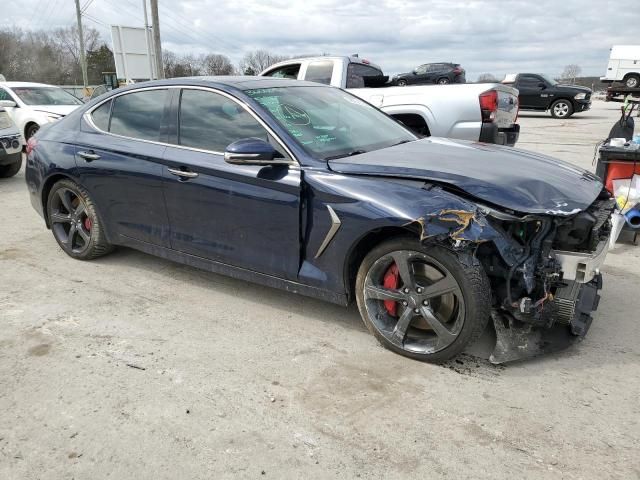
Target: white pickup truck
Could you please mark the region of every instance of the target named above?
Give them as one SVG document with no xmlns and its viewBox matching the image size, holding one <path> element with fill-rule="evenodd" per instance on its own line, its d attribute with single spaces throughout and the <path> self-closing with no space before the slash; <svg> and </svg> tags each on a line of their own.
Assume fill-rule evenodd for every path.
<svg viewBox="0 0 640 480">
<path fill-rule="evenodd" d="M 446 137 L 513 146 L 519 137 L 519 126 L 516 122 L 518 113 L 518 91 L 511 87 L 497 83 L 437 85 L 396 87 L 388 86 L 388 78 L 377 65 L 355 56 L 325 56 L 321 57 L 291 59 L 271 66 L 259 75 L 313 81 L 342 88 L 370 103 L 395 118 L 420 135 Z"/>
</svg>

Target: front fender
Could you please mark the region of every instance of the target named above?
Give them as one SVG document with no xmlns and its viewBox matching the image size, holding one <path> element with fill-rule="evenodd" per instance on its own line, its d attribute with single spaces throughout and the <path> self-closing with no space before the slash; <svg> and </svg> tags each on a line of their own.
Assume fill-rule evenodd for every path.
<svg viewBox="0 0 640 480">
<path fill-rule="evenodd" d="M 306 202 L 303 211 L 303 256 L 299 273 L 301 282 L 343 293 L 348 289 L 348 280 L 345 276 L 345 265 L 357 250 L 362 240 L 373 232 L 390 229 L 415 234 L 423 241 L 445 242 L 454 247 L 460 247 L 464 244 L 492 241 L 499 245 L 504 242 L 502 250 L 506 251 L 509 247 L 502 232 L 487 220 L 485 211 L 476 204 L 423 181 L 335 174 L 327 171 L 305 173 Z"/>
</svg>

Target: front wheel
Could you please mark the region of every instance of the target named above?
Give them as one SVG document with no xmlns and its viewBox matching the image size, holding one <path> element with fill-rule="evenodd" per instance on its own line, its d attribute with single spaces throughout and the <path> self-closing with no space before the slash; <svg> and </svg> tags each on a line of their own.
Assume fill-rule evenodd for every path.
<svg viewBox="0 0 640 480">
<path fill-rule="evenodd" d="M 404 79 L 399 79 L 401 80 L 397 80 L 397 86 L 405 86 L 407 85 L 407 81 Z"/>
<path fill-rule="evenodd" d="M 49 194 L 47 204 L 47 216 L 55 239 L 64 252 L 74 258 L 81 260 L 90 260 L 110 252 L 112 248 L 106 239 L 103 226 L 99 219 L 94 205 L 87 191 L 75 183 L 69 180 L 61 180 L 54 185 Z"/>
<path fill-rule="evenodd" d="M 33 123 L 26 128 L 25 133 L 25 139 L 28 140 L 36 134 L 40 128 L 41 127 L 37 124 Z"/>
<path fill-rule="evenodd" d="M 486 326 L 490 313 L 491 292 L 488 279 L 478 260 L 468 253 L 455 253 L 443 247 L 422 245 L 417 239 L 399 238 L 382 243 L 371 251 L 362 262 L 356 280 L 356 297 L 359 310 L 365 324 L 384 347 L 407 357 L 430 362 L 442 362 L 462 352 L 467 345 L 479 337 Z"/>
<path fill-rule="evenodd" d="M 640 85 L 640 76 L 638 75 L 630 75 L 626 78 L 625 82 L 625 86 L 628 88 L 638 88 Z"/>
<path fill-rule="evenodd" d="M 552 103 L 550 108 L 551 114 L 554 118 L 567 118 L 571 116 L 574 111 L 573 106 L 569 100 L 559 99 Z"/>
</svg>

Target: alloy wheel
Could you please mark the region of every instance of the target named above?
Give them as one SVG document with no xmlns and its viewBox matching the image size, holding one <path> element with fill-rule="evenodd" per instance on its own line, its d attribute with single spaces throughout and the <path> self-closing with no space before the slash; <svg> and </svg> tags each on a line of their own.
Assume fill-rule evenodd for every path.
<svg viewBox="0 0 640 480">
<path fill-rule="evenodd" d="M 379 258 L 368 271 L 364 283 L 364 296 L 366 312 L 374 327 L 383 336 L 395 346 L 411 353 L 430 354 L 443 350 L 454 342 L 462 330 L 465 317 L 465 304 L 460 285 L 449 270 L 439 262 L 426 254 L 418 251 L 401 250 L 392 252 Z"/>
<path fill-rule="evenodd" d="M 569 104 L 565 102 L 558 102 L 553 106 L 555 116 L 559 117 L 560 118 L 565 117 L 569 114 L 570 108 Z"/>
<path fill-rule="evenodd" d="M 51 201 L 49 216 L 53 232 L 60 244 L 64 246 L 68 251 L 78 254 L 82 254 L 90 245 L 92 223 L 91 218 L 88 214 L 86 206 L 78 194 L 70 189 L 66 188 L 61 188 L 56 191 L 54 196 Z"/>
</svg>

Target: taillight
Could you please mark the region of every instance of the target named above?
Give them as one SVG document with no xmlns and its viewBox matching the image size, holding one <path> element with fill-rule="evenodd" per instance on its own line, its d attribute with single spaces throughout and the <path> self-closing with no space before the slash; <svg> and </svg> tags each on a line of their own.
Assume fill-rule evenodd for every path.
<svg viewBox="0 0 640 480">
<path fill-rule="evenodd" d="M 498 95 L 496 90 L 490 90 L 479 95 L 479 99 L 482 116 L 482 123 L 490 123 L 495 120 L 498 107 Z"/>
<path fill-rule="evenodd" d="M 31 137 L 27 142 L 26 150 L 26 154 L 28 155 L 36 148 L 37 144 L 37 140 L 33 137 Z"/>
<path fill-rule="evenodd" d="M 456 74 L 460 74 L 464 71 L 461 68 L 457 67 L 453 69 L 453 73 Z"/>
</svg>

